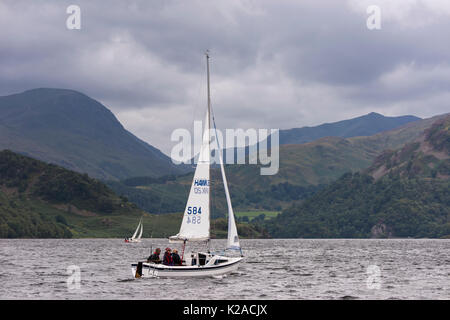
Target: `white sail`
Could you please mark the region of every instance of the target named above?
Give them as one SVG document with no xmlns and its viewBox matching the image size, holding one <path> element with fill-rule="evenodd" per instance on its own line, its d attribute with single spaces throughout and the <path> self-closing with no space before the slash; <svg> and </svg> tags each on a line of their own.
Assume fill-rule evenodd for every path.
<svg viewBox="0 0 450 320">
<path fill-rule="evenodd" d="M 221 158 L 220 160 L 221 170 L 224 186 L 226 196 L 228 211 L 228 235 L 227 248 L 229 249 L 233 249 L 240 250 L 240 246 L 238 234 L 233 210 L 231 202 L 231 200 L 228 188 L 227 181 L 222 160 Z"/>
<path fill-rule="evenodd" d="M 131 239 L 135 239 L 136 236 L 139 230 L 141 225 L 142 219 L 139 221 L 139 223 L 132 237 L 131 238 Z"/>
<path fill-rule="evenodd" d="M 140 232 L 136 239 L 141 239 L 143 232 L 143 227 L 142 220 L 141 218 L 140 225 Z"/>
<path fill-rule="evenodd" d="M 215 120 L 214 123 L 215 135 L 217 146 L 217 151 L 219 155 L 219 159 L 222 177 L 227 202 L 228 214 L 228 230 L 227 249 L 241 250 L 240 246 L 238 234 L 236 225 L 235 221 L 234 212 L 232 207 L 231 198 L 229 192 L 227 180 L 224 167 L 221 147 L 217 137 L 217 131 L 215 125 Z"/>
<path fill-rule="evenodd" d="M 191 187 L 189 196 L 184 213 L 183 220 L 178 234 L 169 238 L 172 241 L 204 241 L 210 239 L 210 210 L 209 206 L 210 196 L 210 145 L 209 122 L 209 111 L 206 117 L 206 123 L 203 138 L 196 169 Z"/>
</svg>

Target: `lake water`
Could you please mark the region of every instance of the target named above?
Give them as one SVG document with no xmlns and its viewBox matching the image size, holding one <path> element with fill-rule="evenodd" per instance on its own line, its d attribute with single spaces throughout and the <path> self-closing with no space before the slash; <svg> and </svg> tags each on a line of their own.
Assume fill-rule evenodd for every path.
<svg viewBox="0 0 450 320">
<path fill-rule="evenodd" d="M 126 244 L 120 239 L 85 239 L 63 240 L 56 239 L 14 240 L 0 239 L 0 299 L 245 299 L 450 299 L 450 240 L 416 240 L 410 239 L 388 240 L 308 240 L 304 239 L 286 240 L 241 240 L 245 258 L 237 273 L 221 278 L 187 279 L 133 279 L 130 264 L 148 257 L 151 246 L 164 248 L 169 245 L 165 239 L 146 239 L 136 244 Z M 71 280 L 76 278 L 76 274 L 69 277 L 68 270 L 79 270 L 80 281 L 78 286 Z M 212 248 L 223 248 L 225 240 L 212 240 Z"/>
</svg>

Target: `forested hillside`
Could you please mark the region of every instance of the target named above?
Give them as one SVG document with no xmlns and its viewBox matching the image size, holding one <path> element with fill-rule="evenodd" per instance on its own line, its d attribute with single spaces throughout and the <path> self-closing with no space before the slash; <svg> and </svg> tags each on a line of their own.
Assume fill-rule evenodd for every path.
<svg viewBox="0 0 450 320">
<path fill-rule="evenodd" d="M 144 227 L 143 237 L 166 237 L 176 234 L 179 230 L 183 208 L 176 213 L 161 216 L 145 212 L 132 203 L 125 197 L 119 197 L 112 190 L 99 180 L 93 179 L 86 174 L 82 174 L 5 150 L 0 152 L 0 238 L 42 238 L 117 237 L 122 238 L 131 236 L 137 225 L 138 221 L 142 216 Z M 245 224 L 238 224 L 238 229 L 242 237 L 258 238 L 268 236 L 265 230 L 259 225 Z M 227 229 L 222 219 L 211 222 L 211 232 L 213 237 L 225 237 Z"/>
<path fill-rule="evenodd" d="M 385 237 L 450 237 L 450 115 L 438 120 L 415 141 L 396 151 L 386 151 L 375 160 L 373 165 L 362 173 L 347 173 L 337 181 L 319 192 L 301 204 L 293 206 L 265 225 L 273 237 L 318 237 L 322 238 Z"/>
</svg>

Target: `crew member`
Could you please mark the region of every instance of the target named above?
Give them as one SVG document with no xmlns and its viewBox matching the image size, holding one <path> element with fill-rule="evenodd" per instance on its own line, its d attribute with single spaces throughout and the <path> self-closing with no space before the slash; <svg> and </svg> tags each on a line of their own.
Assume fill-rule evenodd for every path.
<svg viewBox="0 0 450 320">
<path fill-rule="evenodd" d="M 182 262 L 180 256 L 178 255 L 178 251 L 179 250 L 175 249 L 172 251 L 172 255 L 173 265 L 177 266 L 181 266 L 182 264 Z"/>
<path fill-rule="evenodd" d="M 161 249 L 160 248 L 156 248 L 155 252 L 148 257 L 147 262 L 161 263 L 160 256 Z"/>
<path fill-rule="evenodd" d="M 163 259 L 163 264 L 166 265 L 172 266 L 173 265 L 173 261 L 172 257 L 171 250 L 170 248 L 166 248 L 166 249 Z"/>
</svg>

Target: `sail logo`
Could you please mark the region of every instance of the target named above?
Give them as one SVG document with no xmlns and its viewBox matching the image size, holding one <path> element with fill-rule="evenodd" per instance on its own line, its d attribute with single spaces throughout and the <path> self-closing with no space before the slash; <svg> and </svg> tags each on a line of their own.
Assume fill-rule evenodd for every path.
<svg viewBox="0 0 450 320">
<path fill-rule="evenodd" d="M 183 163 L 188 164 L 206 163 L 213 164 L 243 164 L 260 165 L 260 175 L 274 175 L 278 173 L 279 167 L 279 129 L 228 129 L 223 132 L 218 129 L 212 129 L 208 130 L 203 133 L 202 121 L 194 121 L 194 135 L 192 136 L 189 130 L 182 128 L 175 129 L 172 133 L 170 141 L 178 143 L 171 149 L 171 159 L 174 164 L 179 164 Z"/>
<path fill-rule="evenodd" d="M 209 186 L 209 180 L 205 179 L 195 179 L 194 181 L 194 185 L 197 186 Z"/>
</svg>

